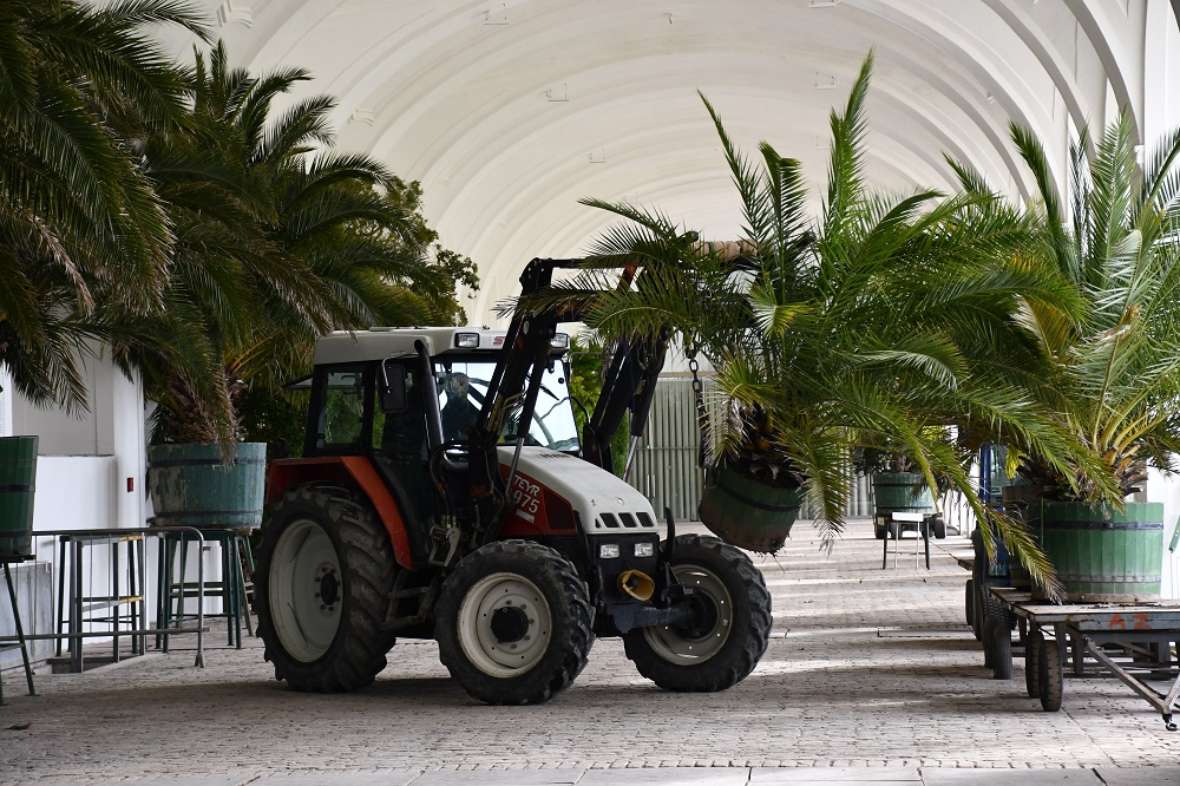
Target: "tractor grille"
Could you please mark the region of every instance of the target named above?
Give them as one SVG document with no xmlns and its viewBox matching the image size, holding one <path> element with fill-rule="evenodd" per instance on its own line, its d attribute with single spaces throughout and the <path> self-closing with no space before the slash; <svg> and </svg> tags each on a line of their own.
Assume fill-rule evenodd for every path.
<svg viewBox="0 0 1180 786">
<path fill-rule="evenodd" d="M 596 528 L 616 529 L 655 529 L 655 523 L 651 516 L 645 512 L 632 513 L 628 512 L 616 513 L 602 513 L 596 523 Z"/>
</svg>

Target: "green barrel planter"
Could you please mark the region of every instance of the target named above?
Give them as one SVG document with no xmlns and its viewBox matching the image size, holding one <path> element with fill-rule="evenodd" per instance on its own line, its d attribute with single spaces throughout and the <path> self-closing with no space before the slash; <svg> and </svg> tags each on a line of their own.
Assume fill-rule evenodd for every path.
<svg viewBox="0 0 1180 786">
<path fill-rule="evenodd" d="M 38 436 L 0 437 L 0 558 L 26 557 L 32 554 L 32 534 L 38 442 Z"/>
<path fill-rule="evenodd" d="M 242 529 L 258 527 L 261 522 L 264 497 L 266 462 L 266 443 L 242 443 L 237 445 L 232 463 L 223 464 L 220 445 L 214 444 L 170 444 L 154 445 L 149 448 L 149 490 L 155 513 L 155 524 L 163 525 Z"/>
<path fill-rule="evenodd" d="M 724 467 L 713 471 L 710 481 L 706 485 L 698 510 L 699 519 L 711 531 L 730 544 L 749 550 L 762 553 L 773 553 L 782 548 L 800 511 L 802 495 L 798 488 L 786 488 L 769 485 Z"/>
<path fill-rule="evenodd" d="M 874 475 L 873 481 L 876 515 L 881 517 L 898 512 L 911 512 L 932 513 L 935 509 L 933 498 L 922 474 L 905 472 L 879 472 Z"/>
<path fill-rule="evenodd" d="M 1037 514 L 1042 547 L 1054 566 L 1063 585 L 1067 600 L 1083 602 L 1134 602 L 1158 600 L 1160 596 L 1164 531 L 1164 507 L 1162 503 L 1127 502 L 1122 512 L 1109 507 L 1072 502 L 1044 501 Z"/>
</svg>

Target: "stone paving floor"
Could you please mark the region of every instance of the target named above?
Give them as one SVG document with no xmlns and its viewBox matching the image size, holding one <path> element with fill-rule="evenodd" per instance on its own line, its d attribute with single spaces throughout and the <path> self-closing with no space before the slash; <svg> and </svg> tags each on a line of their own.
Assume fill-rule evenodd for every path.
<svg viewBox="0 0 1180 786">
<path fill-rule="evenodd" d="M 538 784 L 681 783 L 690 784 L 847 782 L 1180 784 L 1180 754 L 1180 732 L 1168 733 L 1157 714 L 1113 679 L 1069 680 L 1063 711 L 1050 715 L 1025 696 L 1020 662 L 1011 682 L 993 680 L 963 619 L 964 572 L 940 549 L 929 572 L 915 568 L 912 553 L 905 553 L 896 568 L 880 569 L 880 547 L 866 522 L 854 522 L 828 557 L 806 521 L 798 523 L 789 546 L 775 558 L 758 560 L 774 597 L 775 624 L 769 648 L 757 670 L 742 684 L 724 693 L 697 695 L 663 693 L 637 675 L 616 640 L 597 641 L 589 665 L 572 689 L 543 707 L 497 708 L 474 703 L 447 676 L 432 642 L 401 641 L 372 689 L 353 695 L 303 695 L 274 681 L 256 640 L 242 650 L 211 650 L 204 670 L 193 669 L 191 651 L 149 656 L 80 675 L 38 675 L 39 698 L 22 695 L 17 672 L 6 672 L 8 706 L 0 708 L 0 784 L 164 783 L 179 786 L 303 784 Z M 658 768 L 670 769 L 621 773 L 620 768 Z"/>
</svg>

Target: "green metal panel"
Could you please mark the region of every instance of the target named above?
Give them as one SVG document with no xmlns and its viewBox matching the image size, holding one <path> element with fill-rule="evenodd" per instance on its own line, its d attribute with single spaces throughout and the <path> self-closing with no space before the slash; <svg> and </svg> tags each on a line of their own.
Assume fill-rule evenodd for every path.
<svg viewBox="0 0 1180 786">
<path fill-rule="evenodd" d="M 37 436 L 0 437 L 0 557 L 25 556 L 31 554 L 31 535 L 33 518 L 38 440 Z"/>
<path fill-rule="evenodd" d="M 237 528 L 256 527 L 261 523 L 265 483 L 266 443 L 242 443 L 237 445 L 233 463 L 223 463 L 220 446 L 213 444 L 172 444 L 156 445 L 149 448 L 149 488 L 157 524 Z"/>
<path fill-rule="evenodd" d="M 892 473 L 880 472 L 875 475 L 873 481 L 877 515 L 882 516 L 896 512 L 933 512 L 935 508 L 930 490 L 925 484 L 923 476 L 918 473 Z"/>
<path fill-rule="evenodd" d="M 1068 599 L 1083 601 L 1127 601 L 1156 599 L 1160 595 L 1163 548 L 1163 503 L 1127 502 L 1124 510 L 1073 502 L 1043 501 L 1038 515 L 1042 546 L 1053 563 L 1062 582 Z"/>
<path fill-rule="evenodd" d="M 727 469 L 723 468 L 716 471 L 712 483 L 706 486 L 700 503 L 699 518 L 710 530 L 729 543 L 757 552 L 773 553 L 782 547 L 798 515 L 802 496 L 798 488 L 782 488 L 769 485 Z"/>
</svg>

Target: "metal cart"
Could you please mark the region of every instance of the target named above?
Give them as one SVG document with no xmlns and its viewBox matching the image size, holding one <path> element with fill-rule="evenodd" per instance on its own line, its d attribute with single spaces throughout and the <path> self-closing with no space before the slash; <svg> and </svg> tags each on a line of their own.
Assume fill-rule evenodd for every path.
<svg viewBox="0 0 1180 786">
<path fill-rule="evenodd" d="M 1030 593 L 1003 587 L 990 587 L 990 598 L 994 610 L 984 631 L 983 643 L 997 678 L 1011 676 L 1012 656 L 1011 628 L 1019 626 L 1024 646 L 1027 695 L 1039 699 L 1044 711 L 1054 712 L 1061 708 L 1066 664 L 1070 664 L 1075 676 L 1084 675 L 1086 655 L 1103 666 L 1160 713 L 1168 731 L 1178 730 L 1172 716 L 1180 693 L 1180 673 L 1171 646 L 1180 640 L 1180 603 L 1168 602 L 1134 604 L 1083 604 L 1057 605 L 1033 599 Z M 1147 682 L 1166 681 L 1171 687 L 1164 693 Z"/>
</svg>

